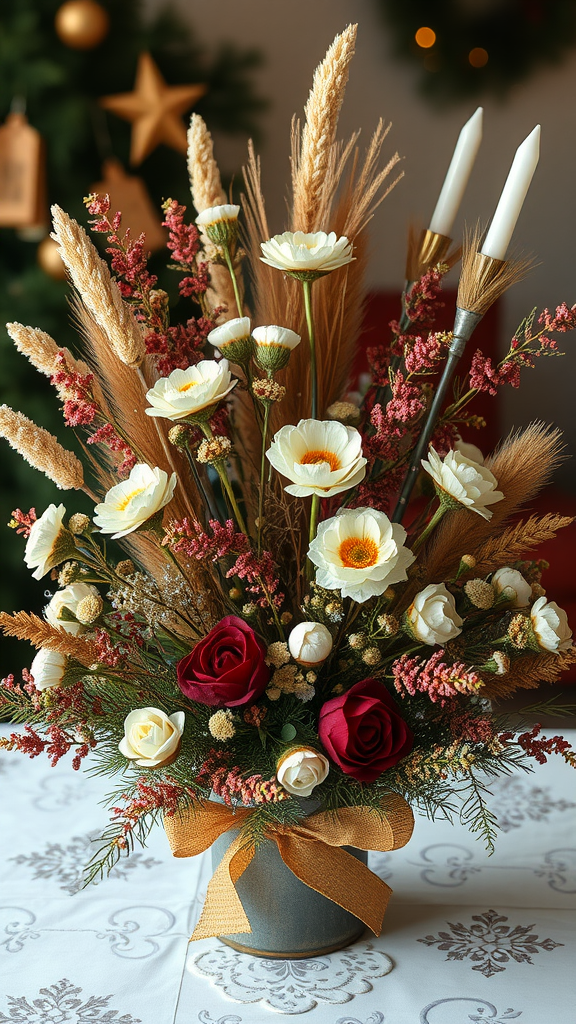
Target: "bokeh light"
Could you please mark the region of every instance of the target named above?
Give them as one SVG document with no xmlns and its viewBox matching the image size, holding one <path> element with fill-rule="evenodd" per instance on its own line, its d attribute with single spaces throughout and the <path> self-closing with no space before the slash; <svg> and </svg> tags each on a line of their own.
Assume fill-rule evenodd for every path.
<svg viewBox="0 0 576 1024">
<path fill-rule="evenodd" d="M 469 52 L 468 57 L 469 62 L 473 67 L 478 68 L 484 67 L 487 63 L 489 59 L 489 54 L 483 47 L 475 47 Z"/>
<path fill-rule="evenodd" d="M 424 49 L 427 49 L 433 46 L 436 40 L 436 34 L 433 29 L 424 26 L 419 28 L 415 34 L 415 40 L 418 46 Z"/>
</svg>

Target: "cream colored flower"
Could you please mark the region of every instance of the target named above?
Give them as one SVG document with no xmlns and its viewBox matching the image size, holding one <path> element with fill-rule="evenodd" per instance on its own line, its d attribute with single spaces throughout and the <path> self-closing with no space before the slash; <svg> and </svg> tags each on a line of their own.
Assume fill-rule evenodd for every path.
<svg viewBox="0 0 576 1024">
<path fill-rule="evenodd" d="M 338 238 L 334 232 L 327 233 L 323 232 L 307 233 L 296 231 L 276 235 L 261 244 L 262 255 L 261 260 L 269 266 L 294 274 L 313 272 L 318 275 L 328 273 L 352 261 L 352 245 L 344 235 Z"/>
<path fill-rule="evenodd" d="M 301 665 L 310 666 L 318 664 L 326 660 L 332 649 L 333 644 L 332 635 L 326 626 L 321 623 L 312 621 L 300 622 L 293 628 L 288 639 L 288 644 L 291 655 Z"/>
<path fill-rule="evenodd" d="M 207 340 L 225 356 L 233 362 L 241 362 L 250 357 L 254 349 L 254 345 L 251 338 L 251 322 L 249 317 L 237 317 L 227 321 L 214 329 L 207 335 Z"/>
<path fill-rule="evenodd" d="M 277 347 L 285 349 L 292 350 L 301 342 L 301 336 L 295 332 L 287 328 L 275 325 L 259 326 L 253 330 L 252 335 L 258 346 L 267 347 Z"/>
<path fill-rule="evenodd" d="M 491 583 L 495 591 L 498 595 L 503 595 L 505 590 L 507 592 L 505 596 L 509 597 L 513 607 L 526 607 L 530 602 L 532 594 L 532 588 L 519 571 L 506 566 L 497 570 L 492 577 Z"/>
<path fill-rule="evenodd" d="M 530 614 L 533 631 L 540 647 L 546 650 L 557 653 L 567 651 L 572 648 L 572 631 L 569 627 L 566 612 L 553 601 L 547 602 L 546 597 L 542 596 L 537 599 L 532 606 Z"/>
<path fill-rule="evenodd" d="M 370 508 L 359 508 L 352 510 L 342 510 L 333 517 L 319 524 L 316 538 L 309 544 L 308 557 L 317 566 L 316 583 L 325 589 L 341 591 L 341 597 L 349 597 L 361 603 L 374 596 L 381 595 L 390 585 L 407 579 L 406 569 L 416 560 L 414 554 L 404 546 L 407 531 L 400 525 L 391 523 L 385 514 Z"/>
<path fill-rule="evenodd" d="M 484 456 L 481 450 L 475 445 L 465 441 L 459 436 L 458 436 L 455 443 L 455 450 L 468 459 L 480 465 L 484 465 Z"/>
<path fill-rule="evenodd" d="M 124 722 L 125 734 L 118 746 L 121 753 L 129 760 L 134 760 L 140 767 L 159 767 L 173 761 L 179 749 L 185 721 L 185 713 L 181 711 L 168 716 L 161 710 L 151 707 L 137 708 L 129 713 Z"/>
<path fill-rule="evenodd" d="M 311 748 L 301 747 L 289 751 L 280 759 L 277 769 L 277 777 L 280 784 L 292 795 L 303 797 L 309 797 L 315 787 L 325 780 L 329 771 L 329 761 L 324 755 Z"/>
<path fill-rule="evenodd" d="M 458 503 L 476 512 L 489 521 L 492 517 L 493 512 L 485 507 L 503 499 L 503 493 L 497 490 L 498 481 L 488 469 L 452 450 L 442 460 L 434 449 L 429 447 L 429 461 L 422 460 L 422 466 L 431 476 L 438 489 Z"/>
<path fill-rule="evenodd" d="M 337 422 L 308 419 L 299 421 L 298 426 L 286 425 L 277 432 L 266 455 L 273 467 L 293 483 L 284 489 L 292 495 L 302 497 L 315 493 L 322 497 L 328 497 L 349 489 L 361 482 L 365 475 L 366 460 L 362 455 L 362 438 L 357 430 Z"/>
<path fill-rule="evenodd" d="M 200 227 L 205 229 L 213 225 L 223 222 L 237 221 L 241 206 L 233 204 L 224 204 L 205 209 L 196 217 L 196 224 Z"/>
<path fill-rule="evenodd" d="M 33 523 L 26 545 L 24 559 L 28 569 L 36 569 L 32 574 L 34 578 L 39 580 L 54 567 L 75 553 L 75 548 L 72 536 L 63 526 L 63 518 L 66 512 L 65 506 L 61 504 L 57 507 L 51 503 L 40 518 Z"/>
<path fill-rule="evenodd" d="M 171 500 L 177 481 L 175 472 L 169 479 L 167 473 L 157 467 L 153 469 L 143 462 L 133 466 L 129 478 L 112 487 L 107 493 L 103 502 L 95 506 L 94 522 L 100 529 L 102 533 L 112 534 L 112 539 L 119 539 L 136 530 L 157 513 Z"/>
<path fill-rule="evenodd" d="M 453 596 L 443 583 L 429 585 L 416 595 L 406 614 L 409 627 L 415 638 L 428 645 L 444 644 L 460 634 L 463 621 L 456 611 L 455 601 Z"/>
<path fill-rule="evenodd" d="M 64 609 L 75 615 L 79 604 L 85 597 L 99 597 L 97 587 L 81 582 L 71 584 L 56 592 L 44 610 L 45 619 L 53 626 L 62 628 L 73 635 L 77 635 L 82 632 L 84 627 L 81 622 L 68 620 L 60 617 Z"/>
<path fill-rule="evenodd" d="M 33 678 L 35 687 L 39 690 L 43 690 L 52 687 L 59 686 L 62 681 L 66 667 L 66 657 L 61 653 L 49 650 L 45 648 L 41 648 L 37 653 L 32 662 L 30 669 L 30 673 Z"/>
<path fill-rule="evenodd" d="M 214 360 L 203 360 L 185 370 L 176 369 L 166 378 L 160 378 L 146 396 L 152 407 L 145 410 L 149 416 L 178 420 L 193 416 L 206 409 L 216 405 L 225 398 L 238 382 L 231 377 L 228 360 L 224 358 L 218 362 Z"/>
</svg>

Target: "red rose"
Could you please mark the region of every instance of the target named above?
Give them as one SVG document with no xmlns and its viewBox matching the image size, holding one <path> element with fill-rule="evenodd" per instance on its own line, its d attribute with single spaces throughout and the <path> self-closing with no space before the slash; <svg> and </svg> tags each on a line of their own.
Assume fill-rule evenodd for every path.
<svg viewBox="0 0 576 1024">
<path fill-rule="evenodd" d="M 235 707 L 255 701 L 264 692 L 271 673 L 265 662 L 266 647 L 247 623 L 237 616 L 227 616 L 214 627 L 177 666 L 177 678 L 180 689 L 190 699 L 205 705 Z"/>
<path fill-rule="evenodd" d="M 383 684 L 372 678 L 368 678 L 354 685 L 345 693 L 326 702 L 320 711 L 319 724 L 319 736 L 329 755 L 344 772 L 359 781 L 371 783 L 387 769 L 393 766 L 411 751 L 413 744 L 413 734 L 399 713 L 395 702 Z"/>
</svg>

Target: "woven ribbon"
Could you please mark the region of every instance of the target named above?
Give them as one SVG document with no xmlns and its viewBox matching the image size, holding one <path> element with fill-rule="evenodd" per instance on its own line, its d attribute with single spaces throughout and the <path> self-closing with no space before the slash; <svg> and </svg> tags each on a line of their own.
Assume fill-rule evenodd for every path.
<svg viewBox="0 0 576 1024">
<path fill-rule="evenodd" d="M 411 809 L 402 797 L 393 794 L 387 797 L 382 813 L 360 806 L 341 808 L 336 814 L 320 813 L 309 816 L 296 826 L 270 826 L 266 836 L 276 843 L 282 860 L 302 882 L 364 922 L 376 935 L 380 934 L 385 911 L 392 891 L 388 885 L 342 847 L 350 846 L 365 850 L 389 851 L 404 846 L 411 837 L 414 821 Z M 251 932 L 250 924 L 234 885 L 253 859 L 255 852 L 238 834 L 233 840 L 210 881 L 202 914 L 192 936 L 192 940 L 222 935 Z M 194 856 L 208 849 L 217 838 L 227 831 L 239 829 L 251 810 L 247 808 L 232 809 L 224 805 L 207 801 L 183 813 L 165 818 L 164 824 L 173 855 L 177 857 Z"/>
</svg>

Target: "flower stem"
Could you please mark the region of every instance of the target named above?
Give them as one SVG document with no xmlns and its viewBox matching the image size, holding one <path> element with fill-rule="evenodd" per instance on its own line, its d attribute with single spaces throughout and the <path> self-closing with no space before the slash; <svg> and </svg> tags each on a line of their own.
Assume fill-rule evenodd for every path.
<svg viewBox="0 0 576 1024">
<path fill-rule="evenodd" d="M 236 276 L 228 245 L 224 245 L 222 248 L 231 279 L 235 296 L 238 313 L 238 317 L 243 317 L 244 314 Z"/>
<path fill-rule="evenodd" d="M 225 470 L 221 462 L 216 462 L 214 465 L 222 484 L 224 490 L 228 498 L 239 528 L 241 532 L 248 536 L 248 531 L 242 515 L 238 506 L 234 492 Z M 212 440 L 214 435 L 208 423 L 199 424 L 207 439 Z"/>
<path fill-rule="evenodd" d="M 310 366 L 312 385 L 311 414 L 311 418 L 317 418 L 318 412 L 316 355 L 314 326 L 312 310 L 311 293 L 312 282 L 307 280 L 302 280 L 306 318 L 308 331 L 310 350 Z"/>
<path fill-rule="evenodd" d="M 261 456 L 260 479 L 259 501 L 258 510 L 257 543 L 258 557 L 261 556 L 265 492 L 266 485 L 265 476 L 266 463 L 265 458 L 270 408 L 270 403 L 266 402 L 264 410 L 264 419 L 262 429 L 262 443 Z"/>
<path fill-rule="evenodd" d="M 309 536 L 309 542 L 312 543 L 316 536 L 320 505 L 320 498 L 318 494 L 314 493 L 312 496 L 312 500 L 310 513 Z M 308 556 L 306 566 L 306 574 L 308 579 L 311 580 L 314 569 L 314 565 Z"/>
<path fill-rule="evenodd" d="M 412 546 L 413 552 L 416 552 L 436 527 L 447 510 L 448 510 L 446 504 L 441 503 L 429 522 Z"/>
</svg>

